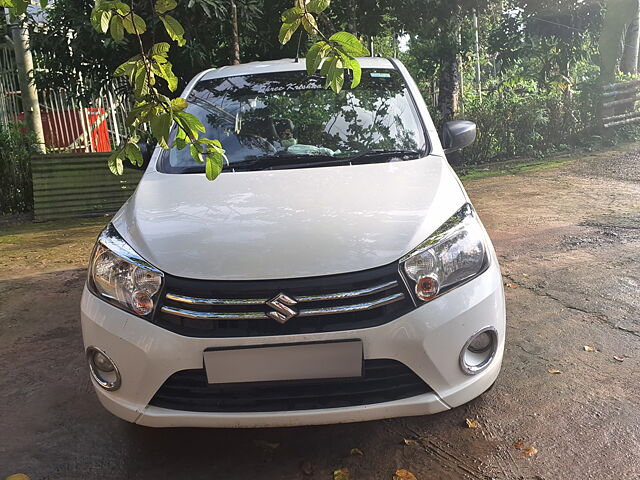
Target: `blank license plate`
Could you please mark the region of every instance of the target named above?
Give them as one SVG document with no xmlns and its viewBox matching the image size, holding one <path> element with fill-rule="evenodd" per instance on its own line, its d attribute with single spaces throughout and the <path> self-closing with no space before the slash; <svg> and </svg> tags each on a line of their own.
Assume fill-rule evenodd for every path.
<svg viewBox="0 0 640 480">
<path fill-rule="evenodd" d="M 204 363 L 209 383 L 230 383 L 331 378 L 362 377 L 363 349 L 362 340 L 347 340 L 349 341 L 307 343 L 270 346 L 254 346 L 230 348 L 212 348 L 204 351 Z"/>
</svg>

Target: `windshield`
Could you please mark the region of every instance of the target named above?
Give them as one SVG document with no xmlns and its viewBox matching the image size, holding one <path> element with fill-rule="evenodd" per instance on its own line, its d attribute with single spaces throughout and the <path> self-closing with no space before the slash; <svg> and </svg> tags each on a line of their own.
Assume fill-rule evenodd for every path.
<svg viewBox="0 0 640 480">
<path fill-rule="evenodd" d="M 187 111 L 198 117 L 206 128 L 206 137 L 220 140 L 230 163 L 224 167 L 225 171 L 312 167 L 350 163 L 365 163 L 408 160 L 424 156 L 426 148 L 424 132 L 402 76 L 395 70 L 382 69 L 376 70 L 363 70 L 361 84 L 354 89 L 344 89 L 338 94 L 325 88 L 325 79 L 320 76 L 310 76 L 303 71 L 227 77 L 205 80 L 198 83 L 188 98 L 189 106 Z M 191 158 L 188 148 L 181 150 L 173 148 L 161 159 L 160 170 L 169 173 L 203 172 L 205 167 Z"/>
</svg>

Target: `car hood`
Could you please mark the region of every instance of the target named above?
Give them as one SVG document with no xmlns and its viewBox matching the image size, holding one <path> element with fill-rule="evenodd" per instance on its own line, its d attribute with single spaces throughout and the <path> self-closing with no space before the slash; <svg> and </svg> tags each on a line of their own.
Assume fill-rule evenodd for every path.
<svg viewBox="0 0 640 480">
<path fill-rule="evenodd" d="M 250 172 L 223 173 L 212 183 L 202 174 L 166 174 L 153 171 L 146 173 L 134 193 L 113 220 L 114 226 L 137 253 L 162 271 L 175 276 L 197 279 L 224 280 L 278 279 L 336 274 L 364 270 L 388 264 L 399 259 L 428 237 L 468 199 L 445 158 L 431 156 L 411 161 L 361 165 Z"/>
</svg>

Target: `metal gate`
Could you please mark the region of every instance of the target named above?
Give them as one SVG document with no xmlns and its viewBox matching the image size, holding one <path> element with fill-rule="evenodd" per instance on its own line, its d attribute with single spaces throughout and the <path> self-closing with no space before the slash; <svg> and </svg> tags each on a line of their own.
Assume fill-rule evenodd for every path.
<svg viewBox="0 0 640 480">
<path fill-rule="evenodd" d="M 122 79 L 113 79 L 106 87 L 101 89 L 98 94 L 86 100 L 78 96 L 73 92 L 63 88 L 47 89 L 39 85 L 38 94 L 47 152 L 61 153 L 66 152 L 91 153 L 96 152 L 109 152 L 126 139 L 126 128 L 125 123 L 126 115 L 131 106 L 131 99 L 126 93 L 126 81 Z M 25 119 L 21 98 L 21 94 L 13 47 L 5 43 L 0 45 L 0 123 L 19 122 Z M 82 79 L 79 74 L 75 82 L 82 85 Z M 37 51 L 32 54 L 37 61 Z"/>
</svg>

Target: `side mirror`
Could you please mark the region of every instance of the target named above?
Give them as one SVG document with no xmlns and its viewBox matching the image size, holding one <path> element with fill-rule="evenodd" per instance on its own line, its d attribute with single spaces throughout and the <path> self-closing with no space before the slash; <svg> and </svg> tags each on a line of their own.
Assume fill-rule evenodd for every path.
<svg viewBox="0 0 640 480">
<path fill-rule="evenodd" d="M 142 166 L 138 166 L 128 161 L 124 162 L 124 165 L 128 168 L 145 171 L 150 162 L 154 149 L 154 147 L 146 142 L 138 142 L 137 144 L 139 148 L 142 155 L 143 161 Z"/>
<path fill-rule="evenodd" d="M 476 127 L 475 123 L 468 121 L 463 121 L 459 120 L 445 123 L 442 135 L 443 147 L 446 154 L 460 150 L 472 144 L 476 138 Z"/>
</svg>

